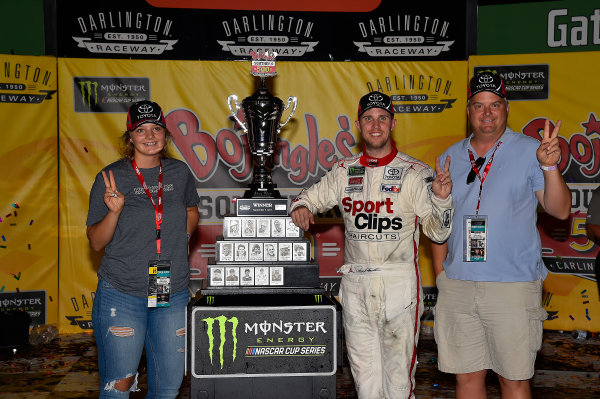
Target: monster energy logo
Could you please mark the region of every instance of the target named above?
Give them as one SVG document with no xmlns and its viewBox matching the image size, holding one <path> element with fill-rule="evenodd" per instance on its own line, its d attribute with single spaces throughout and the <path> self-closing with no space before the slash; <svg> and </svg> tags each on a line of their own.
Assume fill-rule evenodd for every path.
<svg viewBox="0 0 600 399">
<path fill-rule="evenodd" d="M 206 303 L 210 305 L 214 304 L 214 296 L 207 296 L 206 299 Z"/>
<path fill-rule="evenodd" d="M 213 364 L 214 334 L 213 326 L 216 320 L 219 325 L 219 334 L 220 338 L 219 351 L 220 365 L 222 370 L 224 362 L 224 347 L 226 340 L 226 333 L 227 327 L 226 322 L 230 322 L 232 326 L 231 337 L 232 335 L 233 346 L 232 361 L 235 361 L 237 349 L 237 331 L 238 321 L 237 317 L 232 317 L 228 320 L 226 316 L 222 315 L 214 318 L 205 318 L 201 320 L 206 322 L 208 327 L 206 332 L 209 340 L 209 348 L 208 348 L 211 364 Z"/>
<path fill-rule="evenodd" d="M 98 94 L 97 90 L 98 86 L 98 82 L 92 81 L 80 81 L 79 84 L 81 92 L 83 105 L 87 105 L 90 109 L 91 107 L 92 96 L 94 101 L 94 105 L 97 105 L 98 101 Z M 93 89 L 93 97 L 92 94 L 92 87 Z"/>
<path fill-rule="evenodd" d="M 321 303 L 323 299 L 323 296 L 321 295 L 314 295 L 315 303 Z"/>
</svg>

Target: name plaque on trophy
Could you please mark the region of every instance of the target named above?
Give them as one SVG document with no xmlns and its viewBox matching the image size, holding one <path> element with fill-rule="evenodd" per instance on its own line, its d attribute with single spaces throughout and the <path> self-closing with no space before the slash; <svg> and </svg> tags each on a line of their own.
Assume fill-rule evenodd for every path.
<svg viewBox="0 0 600 399">
<path fill-rule="evenodd" d="M 235 201 L 236 215 L 241 216 L 287 216 L 288 214 L 288 198 L 236 198 Z"/>
</svg>

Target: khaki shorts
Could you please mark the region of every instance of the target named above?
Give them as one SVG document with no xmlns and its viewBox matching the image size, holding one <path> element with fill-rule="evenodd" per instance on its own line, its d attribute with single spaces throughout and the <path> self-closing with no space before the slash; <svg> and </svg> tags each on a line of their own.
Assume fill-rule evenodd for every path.
<svg viewBox="0 0 600 399">
<path fill-rule="evenodd" d="M 435 338 L 438 348 L 438 367 L 440 371 L 457 374 L 469 373 L 489 369 L 509 380 L 527 380 L 533 376 L 535 359 L 542 342 L 543 322 L 547 316 L 545 309 L 541 306 L 542 280 L 527 282 L 486 282 L 455 280 L 447 278 L 444 271 L 435 280 L 439 292 L 435 308 L 434 330 Z"/>
</svg>

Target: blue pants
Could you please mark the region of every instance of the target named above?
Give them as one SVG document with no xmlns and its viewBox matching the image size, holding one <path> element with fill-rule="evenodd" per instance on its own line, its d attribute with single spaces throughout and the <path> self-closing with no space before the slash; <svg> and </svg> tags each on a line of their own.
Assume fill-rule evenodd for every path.
<svg viewBox="0 0 600 399">
<path fill-rule="evenodd" d="M 107 282 L 100 279 L 94 300 L 92 317 L 98 352 L 98 362 L 100 377 L 100 398 L 129 398 L 129 392 L 137 390 L 137 371 L 144 347 L 146 351 L 148 382 L 148 393 L 146 398 L 176 398 L 184 375 L 185 349 L 185 316 L 189 295 L 186 290 L 171 295 L 169 308 L 147 308 L 147 299 L 126 294 L 118 290 Z M 115 382 L 135 375 L 134 383 L 128 391 L 115 390 Z"/>
</svg>

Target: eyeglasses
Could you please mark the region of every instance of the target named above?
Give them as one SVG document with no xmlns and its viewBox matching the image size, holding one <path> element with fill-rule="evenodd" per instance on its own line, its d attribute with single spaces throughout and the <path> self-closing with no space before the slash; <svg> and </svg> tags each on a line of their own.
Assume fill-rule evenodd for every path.
<svg viewBox="0 0 600 399">
<path fill-rule="evenodd" d="M 475 179 L 476 175 L 476 171 L 472 168 L 467 177 L 466 182 L 467 185 L 473 183 Z M 480 157 L 475 160 L 475 165 L 478 170 L 481 168 L 484 163 L 486 159 L 485 157 Z"/>
</svg>

